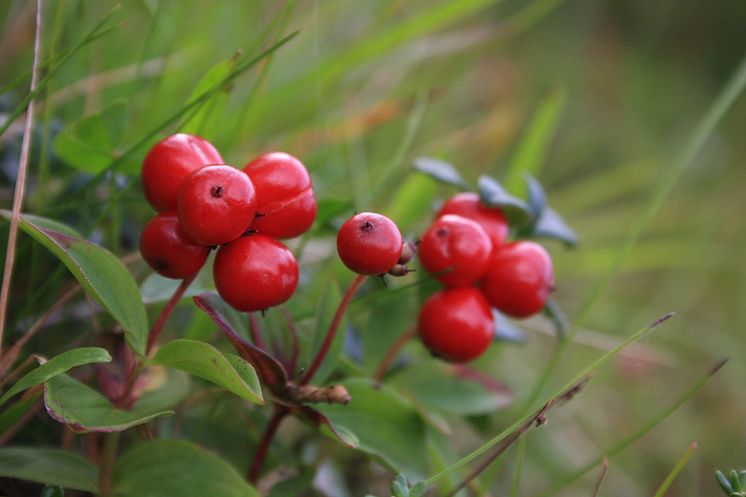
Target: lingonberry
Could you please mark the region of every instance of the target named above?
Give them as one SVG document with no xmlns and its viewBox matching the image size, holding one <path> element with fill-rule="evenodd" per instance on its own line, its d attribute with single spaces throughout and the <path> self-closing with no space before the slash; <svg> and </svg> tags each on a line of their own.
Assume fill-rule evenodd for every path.
<svg viewBox="0 0 746 497">
<path fill-rule="evenodd" d="M 443 290 L 431 296 L 425 303 L 420 312 L 418 322 L 418 331 L 423 344 L 435 355 L 451 362 L 467 362 L 480 356 L 489 346 L 493 338 L 494 330 L 494 323 L 489 303 L 476 287 L 462 287 Z"/>
<path fill-rule="evenodd" d="M 485 206 L 480 203 L 479 195 L 472 192 L 463 192 L 453 196 L 444 203 L 437 215 L 453 214 L 462 216 L 475 221 L 480 224 L 490 239 L 495 250 L 504 243 L 508 236 L 509 228 L 507 221 L 503 213 L 498 209 Z"/>
<path fill-rule="evenodd" d="M 223 246 L 218 251 L 214 266 L 214 279 L 218 293 L 230 305 L 239 311 L 250 312 L 267 309 L 287 301 L 293 294 L 297 286 L 299 274 L 298 264 L 289 249 L 281 243 L 268 236 L 257 233 L 242 237 Z"/>
<path fill-rule="evenodd" d="M 256 189 L 257 205 L 257 212 L 261 213 L 252 226 L 257 232 L 277 238 L 284 239 L 296 237 L 308 230 L 315 220 L 317 207 L 310 178 L 304 165 L 296 158 L 286 153 L 276 152 L 262 155 L 247 165 L 243 170 L 251 179 Z"/>
<path fill-rule="evenodd" d="M 207 141 L 200 137 L 187 134 L 176 134 L 168 137 L 155 144 L 150 150 L 143 161 L 141 178 L 145 196 L 151 205 L 159 212 L 176 210 L 178 193 L 183 180 L 192 172 L 208 164 L 223 164 L 224 162 L 218 151 Z"/>
<path fill-rule="evenodd" d="M 456 215 L 447 214 L 436 219 L 424 235 L 418 248 L 419 260 L 427 271 L 434 274 L 437 279 L 449 287 L 462 286 L 469 286 L 483 276 L 487 269 L 492 248 L 492 243 L 482 227 L 475 221 Z"/>
<path fill-rule="evenodd" d="M 348 268 L 357 273 L 367 275 L 376 275 L 383 274 L 391 270 L 398 261 L 402 250 L 402 239 L 400 231 L 394 222 L 381 214 L 364 212 L 355 215 L 346 221 L 339 230 L 337 237 L 337 250 L 342 261 Z"/>
<path fill-rule="evenodd" d="M 177 212 L 182 228 L 188 236 L 197 242 L 206 245 L 216 245 L 227 243 L 240 237 L 249 227 L 253 221 L 256 213 L 254 187 L 248 176 L 239 170 L 227 165 L 205 166 L 190 174 L 184 181 L 178 195 Z"/>
<path fill-rule="evenodd" d="M 176 214 L 172 212 L 159 214 L 149 221 L 143 230 L 140 240 L 140 251 L 145 261 L 158 273 L 165 277 L 182 279 L 190 276 L 198 272 L 206 260 L 209 253 L 209 247 L 197 244 L 188 238 L 181 229 Z"/>
<path fill-rule="evenodd" d="M 481 287 L 488 301 L 497 309 L 508 315 L 518 318 L 524 318 L 537 313 L 542 310 L 554 286 L 554 275 L 552 263 L 550 256 L 542 246 L 530 241 L 521 241 L 504 245 L 494 252 L 488 269 L 481 283 Z"/>
</svg>

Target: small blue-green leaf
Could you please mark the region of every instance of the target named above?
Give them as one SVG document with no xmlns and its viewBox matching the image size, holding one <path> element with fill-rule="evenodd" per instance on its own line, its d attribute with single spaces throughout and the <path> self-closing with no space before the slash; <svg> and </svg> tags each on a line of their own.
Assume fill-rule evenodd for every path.
<svg viewBox="0 0 746 497">
<path fill-rule="evenodd" d="M 528 203 L 533 215 L 534 219 L 539 219 L 547 206 L 547 202 L 545 190 L 538 180 L 537 180 L 531 176 L 526 176 L 527 193 L 528 197 Z"/>
<path fill-rule="evenodd" d="M 209 496 L 222 497 L 260 497 L 258 491 L 248 484 L 232 465 L 211 452 L 185 441 L 171 440 L 158 440 L 138 444 L 117 459 L 112 480 L 112 497 L 205 497 Z"/>
<path fill-rule="evenodd" d="M 127 341 L 131 348 L 140 355 L 144 355 L 145 344 L 148 331 L 147 316 L 136 284 L 132 276 L 123 264 L 112 253 L 97 245 L 74 235 L 71 229 L 57 229 L 50 226 L 59 227 L 59 223 L 34 216 L 21 215 L 20 228 L 49 250 L 64 264 L 83 287 L 122 327 Z M 10 220 L 11 215 L 10 211 L 0 210 L 0 216 Z"/>
<path fill-rule="evenodd" d="M 721 488 L 726 494 L 730 494 L 733 490 L 731 483 L 725 475 L 718 469 L 715 474 L 716 479 L 718 483 Z"/>
<path fill-rule="evenodd" d="M 228 358 L 210 344 L 194 340 L 178 339 L 168 343 L 162 347 L 151 361 L 154 364 L 187 372 L 220 386 L 246 400 L 256 403 L 264 403 L 258 377 L 249 363 L 235 355 Z"/>
<path fill-rule="evenodd" d="M 424 481 L 420 481 L 411 487 L 410 492 L 410 497 L 424 497 L 427 490 L 427 486 Z"/>
<path fill-rule="evenodd" d="M 94 363 L 106 363 L 111 361 L 111 357 L 106 350 L 101 348 L 90 347 L 88 348 L 78 348 L 67 351 L 53 358 L 25 375 L 8 390 L 0 399 L 0 406 L 13 396 L 22 391 L 45 382 L 49 379 L 57 375 L 65 372 L 74 367 Z"/>
<path fill-rule="evenodd" d="M 444 161 L 430 157 L 419 157 L 414 160 L 414 169 L 435 179 L 439 182 L 455 186 L 461 189 L 466 189 L 468 186 L 456 168 L 452 165 Z"/>
<path fill-rule="evenodd" d="M 546 303 L 543 312 L 552 322 L 558 338 L 563 339 L 566 337 L 568 326 L 569 328 L 568 318 L 557 303 L 553 298 L 549 298 Z"/>
<path fill-rule="evenodd" d="M 478 185 L 479 193 L 481 202 L 487 206 L 500 208 L 508 219 L 509 223 L 515 227 L 520 227 L 529 224 L 533 218 L 531 209 L 527 203 L 507 192 L 498 181 L 487 175 L 479 176 Z"/>
<path fill-rule="evenodd" d="M 516 343 L 521 343 L 526 341 L 526 335 L 524 331 L 510 319 L 506 316 L 493 308 L 492 312 L 494 323 L 494 336 L 495 340 Z"/>
<path fill-rule="evenodd" d="M 90 492 L 97 492 L 98 469 L 95 465 L 78 455 L 63 450 L 47 448 L 5 447 L 0 449 L 0 476 L 25 480 L 72 489 Z"/>
<path fill-rule="evenodd" d="M 563 242 L 568 246 L 573 247 L 578 244 L 578 238 L 574 231 L 570 228 L 561 216 L 551 208 L 547 206 L 543 211 L 541 216 L 536 221 L 532 230 L 531 236 L 539 238 L 546 238 L 558 240 Z"/>
<path fill-rule="evenodd" d="M 137 408 L 128 411 L 115 408 L 105 397 L 91 388 L 64 374 L 50 379 L 44 385 L 44 400 L 47 411 L 53 419 L 63 424 L 70 426 L 73 430 L 81 432 L 111 432 L 122 431 L 131 427 L 146 423 L 155 418 L 160 416 L 173 414 L 173 411 L 145 412 Z"/>
</svg>

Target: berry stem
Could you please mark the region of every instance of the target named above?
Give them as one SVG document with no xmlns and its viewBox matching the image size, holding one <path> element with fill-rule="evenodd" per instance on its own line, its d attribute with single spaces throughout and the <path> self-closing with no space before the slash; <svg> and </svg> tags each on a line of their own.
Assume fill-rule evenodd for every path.
<svg viewBox="0 0 746 497">
<path fill-rule="evenodd" d="M 288 374 L 294 379 L 299 355 L 299 339 L 296 324 L 289 312 L 284 306 L 280 309 L 286 321 L 291 337 L 291 355 L 288 366 Z"/>
<path fill-rule="evenodd" d="M 288 412 L 286 407 L 275 405 L 275 410 L 267 425 L 248 471 L 247 478 L 250 483 L 255 484 L 257 481 L 272 441 L 282 421 Z"/>
<path fill-rule="evenodd" d="M 302 377 L 299 383 L 301 385 L 305 385 L 309 383 L 325 358 L 329 350 L 345 312 L 352 298 L 368 276 L 360 274 L 359 273 L 352 282 L 345 293 L 334 315 L 323 342 L 317 354 L 309 368 Z"/>
<path fill-rule="evenodd" d="M 376 384 L 380 383 L 394 361 L 398 357 L 399 353 L 409 340 L 417 335 L 417 326 L 412 326 L 403 333 L 392 345 L 388 350 L 381 361 L 374 374 L 374 380 Z"/>
<path fill-rule="evenodd" d="M 99 494 L 103 497 L 108 497 L 111 492 L 111 482 L 117 451 L 119 439 L 121 432 L 114 432 L 112 433 L 106 433 L 104 437 L 103 450 L 99 463 Z"/>
<path fill-rule="evenodd" d="M 248 317 L 249 331 L 253 342 L 259 349 L 266 350 L 265 344 L 263 340 L 259 323 L 255 312 L 248 312 Z"/>
<path fill-rule="evenodd" d="M 146 349 L 146 356 L 150 354 L 151 350 L 163 328 L 168 318 L 186 290 L 194 280 L 196 278 L 197 272 L 194 275 L 184 278 L 179 286 L 175 291 L 159 315 L 156 321 L 149 332 Z"/>
</svg>

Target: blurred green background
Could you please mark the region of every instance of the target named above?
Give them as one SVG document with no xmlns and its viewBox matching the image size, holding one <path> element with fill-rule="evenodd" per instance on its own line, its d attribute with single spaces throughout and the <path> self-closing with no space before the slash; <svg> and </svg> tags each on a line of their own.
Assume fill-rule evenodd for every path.
<svg viewBox="0 0 746 497">
<path fill-rule="evenodd" d="M 548 191 L 550 202 L 580 234 L 581 245 L 572 251 L 548 242 L 555 261 L 559 289 L 555 296 L 572 319 L 583 313 L 582 326 L 549 383 L 556 388 L 601 351 L 671 310 L 678 316 L 598 373 L 580 398 L 551 414 L 549 425 L 527 436 L 519 495 L 536 495 L 654 417 L 723 357 L 731 361 L 703 390 L 654 431 L 612 459 L 601 495 L 651 495 L 692 441 L 700 445 L 668 495 L 716 495 L 713 470 L 746 466 L 746 353 L 746 163 L 746 97 L 738 98 L 680 178 L 675 176 L 680 157 L 707 110 L 746 56 L 746 2 L 733 0 L 715 2 L 555 0 L 513 1 L 379 1 L 219 2 L 142 0 L 125 2 L 106 25 L 115 28 L 76 52 L 55 74 L 41 95 L 25 210 L 69 222 L 121 256 L 134 251 L 139 231 L 150 215 L 135 176 L 148 145 L 179 128 L 187 115 L 167 120 L 187 102 L 206 73 L 231 70 L 238 49 L 244 62 L 295 30 L 298 35 L 215 95 L 188 126 L 216 144 L 229 163 L 240 166 L 262 152 L 281 148 L 301 158 L 311 171 L 317 194 L 329 211 L 376 210 L 392 216 L 412 239 L 426 228 L 434 206 L 453 191 L 411 170 L 412 159 L 425 155 L 449 161 L 474 185 L 480 173 L 502 178 L 512 163 L 530 164 Z M 498 345 L 476 365 L 509 387 L 521 405 L 558 346 L 545 319 L 527 321 L 528 340 L 524 345 Z M 0 84 L 20 82 L 0 95 L 0 112 L 9 113 L 26 94 L 32 57 L 34 4 L 26 0 L 1 3 Z M 114 2 L 45 1 L 42 58 L 62 57 L 114 7 Z M 55 300 L 65 281 L 45 282 L 54 262 L 25 239 L 28 246 L 17 266 L 10 340 L 22 332 L 23 323 Z M 319 228 L 302 248 L 308 271 L 303 291 L 312 302 L 331 279 L 342 284 L 351 277 L 331 255 L 333 230 Z M 352 318 L 367 340 L 387 345 L 410 324 L 413 296 L 404 290 L 398 302 L 382 304 L 378 315 L 358 304 Z M 110 145 L 71 165 L 53 139 L 59 129 L 100 111 Z M 454 452 L 461 455 L 512 422 L 518 411 L 510 408 L 484 418 L 452 422 L 458 434 Z M 9 207 L 21 136 L 16 124 L 0 140 L 3 206 Z M 601 287 L 655 196 L 670 180 L 677 180 L 606 288 Z M 490 495 L 507 495 L 514 473 L 516 449 L 510 449 L 495 470 Z M 362 480 L 347 472 L 352 495 L 380 490 L 381 474 Z M 557 495 L 590 495 L 597 470 Z M 115 158 L 117 175 L 103 175 L 108 156 Z M 68 343 L 50 332 L 37 344 Z M 301 301 L 292 309 L 300 316 L 306 307 Z M 145 278 L 146 269 L 136 265 L 138 278 Z M 416 343 L 409 353 L 422 354 Z"/>
</svg>

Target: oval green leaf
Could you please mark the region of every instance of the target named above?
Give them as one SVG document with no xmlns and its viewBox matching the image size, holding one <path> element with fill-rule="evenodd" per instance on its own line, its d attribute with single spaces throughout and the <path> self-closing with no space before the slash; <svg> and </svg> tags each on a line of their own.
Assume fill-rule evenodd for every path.
<svg viewBox="0 0 746 497">
<path fill-rule="evenodd" d="M 173 411 L 147 412 L 137 408 L 130 411 L 121 410 L 116 408 L 100 393 L 64 374 L 50 379 L 44 385 L 44 400 L 47 411 L 53 419 L 69 426 L 75 431 L 84 432 L 111 432 L 122 431 L 131 427 L 146 423 L 159 416 L 174 414 Z"/>
<path fill-rule="evenodd" d="M 237 356 L 226 357 L 221 352 L 211 345 L 200 341 L 184 339 L 178 339 L 168 343 L 160 349 L 151 362 L 169 368 L 181 370 L 216 384 L 244 399 L 259 404 L 263 403 L 263 399 L 259 380 L 253 367 L 247 362 Z"/>
<path fill-rule="evenodd" d="M 72 489 L 93 492 L 97 491 L 98 470 L 95 465 L 78 455 L 58 449 L 14 447 L 0 448 L 0 476 L 25 480 Z"/>
<path fill-rule="evenodd" d="M 132 276 L 123 264 L 109 251 L 76 235 L 74 231 L 68 228 L 62 231 L 60 223 L 34 216 L 22 215 L 20 228 L 58 257 L 83 287 L 123 328 L 127 342 L 138 354 L 144 355 L 146 338 L 148 331 L 147 315 L 136 284 Z M 0 216 L 10 219 L 12 213 L 2 210 Z"/>
<path fill-rule="evenodd" d="M 22 391 L 32 387 L 43 383 L 49 379 L 65 372 L 74 367 L 94 363 L 106 363 L 112 360 L 110 355 L 105 349 L 93 347 L 87 348 L 78 348 L 67 351 L 53 358 L 25 375 L 8 390 L 0 399 L 0 406 L 13 396 Z"/>
<path fill-rule="evenodd" d="M 184 441 L 168 440 L 160 440 L 140 444 L 131 449 L 118 459 L 114 471 L 112 483 L 112 497 L 204 497 L 209 496 L 232 497 L 259 497 L 259 493 L 227 462 L 210 452 Z"/>
</svg>

